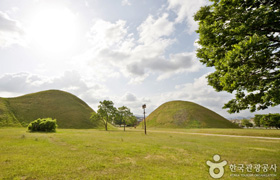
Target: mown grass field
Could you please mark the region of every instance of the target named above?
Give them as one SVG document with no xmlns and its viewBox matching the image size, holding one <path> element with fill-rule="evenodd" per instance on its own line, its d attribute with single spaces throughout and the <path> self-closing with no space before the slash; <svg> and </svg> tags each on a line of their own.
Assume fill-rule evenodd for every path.
<svg viewBox="0 0 280 180">
<path fill-rule="evenodd" d="M 56 133 L 27 133 L 25 128 L 0 128 L 0 179 L 143 179 L 212 179 L 208 172 L 209 168 L 206 164 L 207 159 L 212 161 L 213 155 L 218 154 L 221 156 L 221 160 L 226 160 L 228 164 L 225 167 L 225 173 L 222 179 L 245 179 L 238 177 L 231 177 L 230 164 L 276 164 L 280 168 L 280 140 L 259 139 L 205 136 L 188 134 L 170 133 L 173 131 L 190 132 L 202 130 L 185 130 L 171 129 L 167 130 L 159 129 L 166 132 L 149 132 L 146 136 L 142 131 L 131 129 L 125 132 L 118 130 L 112 130 L 108 132 L 101 130 L 93 130 L 89 129 L 85 130 L 58 129 Z M 280 137 L 280 131 L 276 130 L 253 130 L 235 129 L 233 133 L 237 134 L 257 136 L 262 135 L 267 136 Z M 280 179 L 280 171 L 278 168 L 276 172 L 269 172 L 269 174 L 276 174 L 276 177 L 247 177 L 246 179 Z M 222 133 L 232 131 L 227 129 L 221 130 L 204 129 L 204 133 Z"/>
</svg>

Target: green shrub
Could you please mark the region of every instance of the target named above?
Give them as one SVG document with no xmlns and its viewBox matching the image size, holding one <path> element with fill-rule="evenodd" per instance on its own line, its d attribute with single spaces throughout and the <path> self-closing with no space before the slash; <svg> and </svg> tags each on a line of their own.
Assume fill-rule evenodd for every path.
<svg viewBox="0 0 280 180">
<path fill-rule="evenodd" d="M 57 124 L 55 118 L 54 120 L 51 118 L 42 118 L 44 119 L 39 118 L 38 119 L 31 122 L 28 126 L 28 130 L 32 132 L 36 131 L 51 132 L 55 132 L 57 127 Z"/>
</svg>

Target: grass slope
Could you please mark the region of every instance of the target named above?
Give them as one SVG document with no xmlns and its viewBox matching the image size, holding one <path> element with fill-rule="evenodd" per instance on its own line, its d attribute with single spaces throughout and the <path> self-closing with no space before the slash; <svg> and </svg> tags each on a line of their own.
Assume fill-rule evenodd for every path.
<svg viewBox="0 0 280 180">
<path fill-rule="evenodd" d="M 14 114 L 11 110 L 8 103 L 4 98 L 0 98 L 0 126 L 21 126 L 20 122 L 17 119 L 14 115 Z"/>
<path fill-rule="evenodd" d="M 61 128 L 95 128 L 94 124 L 90 120 L 91 113 L 94 112 L 86 103 L 77 97 L 69 93 L 63 91 L 55 90 L 44 91 L 30 94 L 14 98 L 0 98 L 0 117 L 0 121 L 4 122 L 4 120 L 9 121 L 20 122 L 24 126 L 30 122 L 38 118 L 44 118 L 49 117 L 57 119 L 58 127 Z"/>
<path fill-rule="evenodd" d="M 150 114 L 147 118 L 147 126 L 150 127 L 173 128 L 238 128 L 238 126 L 232 123 L 226 119 L 214 112 L 204 107 L 194 103 L 185 101 L 171 101 L 163 104 Z"/>
</svg>

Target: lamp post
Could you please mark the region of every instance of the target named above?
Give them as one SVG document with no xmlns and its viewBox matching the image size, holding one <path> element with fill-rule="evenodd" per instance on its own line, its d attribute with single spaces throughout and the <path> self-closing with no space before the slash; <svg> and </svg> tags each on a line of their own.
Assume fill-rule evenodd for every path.
<svg viewBox="0 0 280 180">
<path fill-rule="evenodd" d="M 145 113 L 146 104 L 142 105 L 142 107 L 144 111 L 144 124 L 145 132 L 145 136 L 147 134 L 146 131 L 146 126 Z"/>
</svg>

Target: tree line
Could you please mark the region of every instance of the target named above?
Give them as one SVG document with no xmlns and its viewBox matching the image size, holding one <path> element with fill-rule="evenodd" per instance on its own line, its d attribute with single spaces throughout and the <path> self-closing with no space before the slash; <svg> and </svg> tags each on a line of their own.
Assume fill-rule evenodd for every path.
<svg viewBox="0 0 280 180">
<path fill-rule="evenodd" d="M 259 127 L 271 128 L 275 128 L 279 129 L 280 127 L 280 114 L 278 113 L 273 114 L 269 113 L 271 114 L 256 114 L 253 120 L 254 121 L 254 125 L 250 120 L 246 119 L 241 120 L 241 122 L 240 126 L 243 127 L 254 127 L 252 126 Z"/>
<path fill-rule="evenodd" d="M 278 113 L 274 113 L 276 114 L 262 114 L 264 115 L 259 114 L 255 115 L 254 120 L 255 126 L 259 127 L 263 126 L 261 127 L 266 127 L 266 128 L 270 127 L 274 127 L 278 129 L 280 128 L 280 114 Z"/>
<path fill-rule="evenodd" d="M 122 124 L 124 127 L 124 132 L 126 126 L 135 126 L 137 123 L 137 119 L 133 114 L 128 107 L 124 106 L 118 108 L 114 107 L 114 103 L 112 101 L 108 100 L 103 100 L 105 101 L 100 101 L 97 112 L 92 114 L 91 119 L 94 124 L 98 124 L 102 123 L 104 125 L 106 132 L 108 129 L 108 123 L 121 126 Z"/>
</svg>

